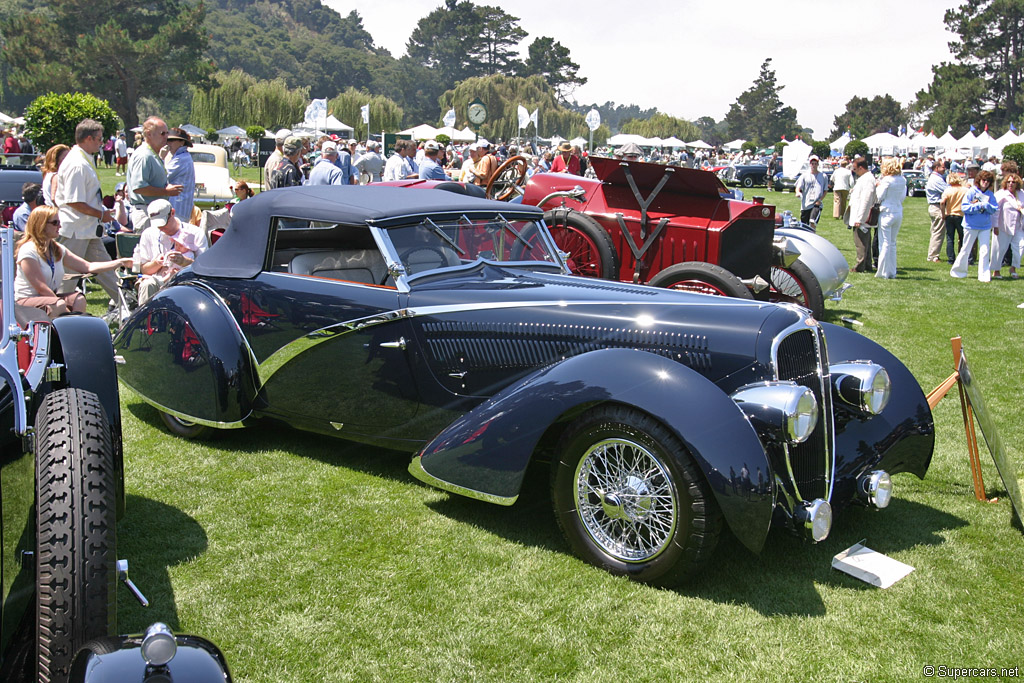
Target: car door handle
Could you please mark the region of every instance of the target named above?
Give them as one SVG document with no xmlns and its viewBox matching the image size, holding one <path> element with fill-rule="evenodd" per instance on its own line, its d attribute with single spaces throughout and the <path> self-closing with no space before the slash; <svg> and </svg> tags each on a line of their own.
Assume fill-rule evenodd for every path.
<svg viewBox="0 0 1024 683">
<path fill-rule="evenodd" d="M 380 348 L 397 348 L 402 350 L 406 350 L 406 341 L 403 336 L 397 341 L 380 343 Z"/>
</svg>

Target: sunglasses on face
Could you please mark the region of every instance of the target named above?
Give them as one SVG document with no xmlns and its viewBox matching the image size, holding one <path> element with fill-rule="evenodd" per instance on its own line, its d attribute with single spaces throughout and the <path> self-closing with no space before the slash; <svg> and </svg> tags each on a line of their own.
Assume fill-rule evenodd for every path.
<svg viewBox="0 0 1024 683">
<path fill-rule="evenodd" d="M 58 219 L 52 219 L 45 222 L 49 225 L 60 225 L 60 220 Z"/>
</svg>

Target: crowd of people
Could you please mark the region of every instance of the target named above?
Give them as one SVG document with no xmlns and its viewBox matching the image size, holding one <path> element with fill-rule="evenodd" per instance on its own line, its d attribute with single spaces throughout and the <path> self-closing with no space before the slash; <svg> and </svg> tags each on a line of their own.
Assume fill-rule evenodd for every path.
<svg viewBox="0 0 1024 683">
<path fill-rule="evenodd" d="M 243 180 L 234 184 L 235 201 L 216 211 L 201 212 L 195 206 L 195 175 L 188 133 L 153 116 L 144 122 L 136 143 L 130 149 L 123 133 L 105 138 L 99 123 L 85 119 L 76 129 L 74 146 L 54 145 L 38 157 L 43 183 L 23 186 L 23 203 L 14 213 L 12 225 L 26 234 L 18 244 L 19 304 L 39 308 L 50 316 L 79 311 L 84 303 L 74 292 L 75 275 L 59 271 L 94 274 L 98 283 L 115 300 L 117 281 L 110 271 L 125 261 L 114 258 L 114 234 L 124 231 L 143 235 L 134 264 L 142 283 L 138 287 L 141 299 L 151 297 L 172 275 L 208 247 L 208 230 L 225 227 L 232 205 L 254 194 Z M 997 163 L 996 157 L 965 162 L 922 155 L 914 158 L 888 157 L 876 165 L 861 157 L 835 159 L 831 176 L 833 217 L 851 229 L 857 256 L 852 270 L 890 279 L 897 276 L 897 242 L 908 188 L 902 171 L 919 168 L 927 177 L 925 190 L 931 229 L 927 260 L 938 263 L 943 252 L 953 277 L 967 277 L 967 268 L 976 263 L 980 282 L 1001 277 L 1004 264 L 1016 280 L 1024 252 L 1024 188 L 1015 162 Z M 485 188 L 503 162 L 514 156 L 525 157 L 527 177 L 539 172 L 592 175 L 587 153 L 565 140 L 550 146 L 536 146 L 531 142 L 493 144 L 482 138 L 472 143 L 398 140 L 390 157 L 383 157 L 379 142 L 296 134 L 284 128 L 275 134 L 275 149 L 264 165 L 265 189 L 302 185 L 350 185 L 410 179 L 453 180 Z M 631 161 L 645 161 L 707 169 L 730 164 L 762 163 L 781 171 L 779 155 L 756 155 L 751 151 L 722 154 L 712 150 L 662 150 L 629 144 L 616 149 L 600 148 L 594 153 Z M 830 183 L 813 154 L 794 184 L 802 223 L 819 223 Z M 95 168 L 100 160 L 124 178 L 111 197 L 102 197 Z M 21 158 L 32 143 L 5 130 L 2 152 Z M 230 147 L 234 159 L 254 156 L 251 144 Z"/>
<path fill-rule="evenodd" d="M 154 116 L 143 122 L 140 143 L 129 155 L 122 135 L 105 138 L 102 124 L 88 118 L 76 125 L 74 146 L 56 144 L 46 151 L 39 163 L 43 175 L 41 184 L 29 182 L 22 187 L 23 204 L 16 209 L 10 224 L 23 233 L 16 245 L 15 303 L 24 309 L 35 309 L 48 317 L 85 312 L 85 300 L 77 286 L 84 274 L 92 275 L 109 296 L 112 307 L 119 299 L 119 283 L 113 272 L 116 268 L 133 269 L 138 275 L 137 291 L 140 302 L 152 296 L 179 269 L 188 265 L 208 247 L 207 234 L 197 224 L 201 212 L 194 206 L 195 176 L 193 161 L 187 149 L 192 144 L 189 134 L 180 128 L 169 129 L 164 121 Z M 100 159 L 116 164 L 116 175 L 125 177 L 111 196 L 103 196 L 96 167 Z M 131 257 L 116 255 L 116 236 L 119 232 L 139 235 L 138 245 Z M 235 186 L 237 201 L 253 195 L 243 182 Z"/>
</svg>

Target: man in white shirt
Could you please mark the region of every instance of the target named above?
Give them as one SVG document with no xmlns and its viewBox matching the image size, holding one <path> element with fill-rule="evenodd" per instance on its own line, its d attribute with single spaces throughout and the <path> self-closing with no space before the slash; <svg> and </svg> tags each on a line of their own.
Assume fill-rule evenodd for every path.
<svg viewBox="0 0 1024 683">
<path fill-rule="evenodd" d="M 834 170 L 832 175 L 833 189 L 833 218 L 841 221 L 847 206 L 849 195 L 854 183 L 854 176 L 848 167 L 849 163 L 847 157 L 842 157 L 839 161 L 838 167 Z"/>
<path fill-rule="evenodd" d="M 857 261 L 852 270 L 859 272 L 873 271 L 870 228 L 875 226 L 868 225 L 868 219 L 871 209 L 876 202 L 875 185 L 875 179 L 868 169 L 867 159 L 858 156 L 854 159 L 852 173 L 858 177 L 850 196 L 850 205 L 847 210 L 846 223 L 853 231 L 857 257 Z"/>
<path fill-rule="evenodd" d="M 408 163 L 407 159 L 415 148 L 415 144 L 408 140 L 398 140 L 395 144 L 395 153 L 387 160 L 384 171 L 384 181 L 400 180 L 417 177 L 417 175 L 410 172 L 411 168 Z"/>
<path fill-rule="evenodd" d="M 75 132 L 76 143 L 65 157 L 57 173 L 57 186 L 54 201 L 58 208 L 61 224 L 58 241 L 69 250 L 86 261 L 107 261 L 110 257 L 102 242 L 102 224 L 113 220 L 113 214 L 103 206 L 101 186 L 93 161 L 103 144 L 104 138 L 102 124 L 91 119 L 85 119 L 77 125 Z M 117 280 L 112 271 L 105 271 L 95 276 L 97 282 L 101 285 L 112 300 L 116 300 L 118 295 Z M 57 294 L 67 294 L 73 291 L 79 278 L 77 274 L 67 274 Z"/>
<path fill-rule="evenodd" d="M 818 170 L 820 161 L 819 156 L 811 155 L 808 160 L 809 169 L 800 174 L 795 185 L 795 193 L 801 200 L 801 222 L 810 224 L 814 228 L 821 213 L 823 199 L 827 190 L 827 180 L 824 174 Z"/>
<path fill-rule="evenodd" d="M 372 139 L 366 142 L 366 152 L 360 156 L 354 165 L 358 169 L 360 176 L 364 175 L 368 176 L 368 183 L 380 182 L 382 177 L 382 172 L 384 168 L 384 161 L 378 153 L 378 143 Z"/>
<path fill-rule="evenodd" d="M 175 215 L 174 210 L 166 199 L 156 199 L 146 207 L 151 228 L 144 231 L 132 258 L 141 275 L 138 285 L 138 298 L 140 305 L 150 299 L 182 268 L 191 265 L 196 257 L 208 248 L 207 233 L 196 226 L 180 221 Z"/>
</svg>

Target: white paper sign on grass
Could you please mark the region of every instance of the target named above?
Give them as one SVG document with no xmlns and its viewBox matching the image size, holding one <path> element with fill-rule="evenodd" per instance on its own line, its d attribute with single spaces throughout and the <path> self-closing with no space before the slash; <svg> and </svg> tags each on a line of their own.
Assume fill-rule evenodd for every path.
<svg viewBox="0 0 1024 683">
<path fill-rule="evenodd" d="M 870 584 L 884 589 L 889 587 L 910 573 L 914 568 L 857 543 L 833 557 L 832 567 Z"/>
</svg>

